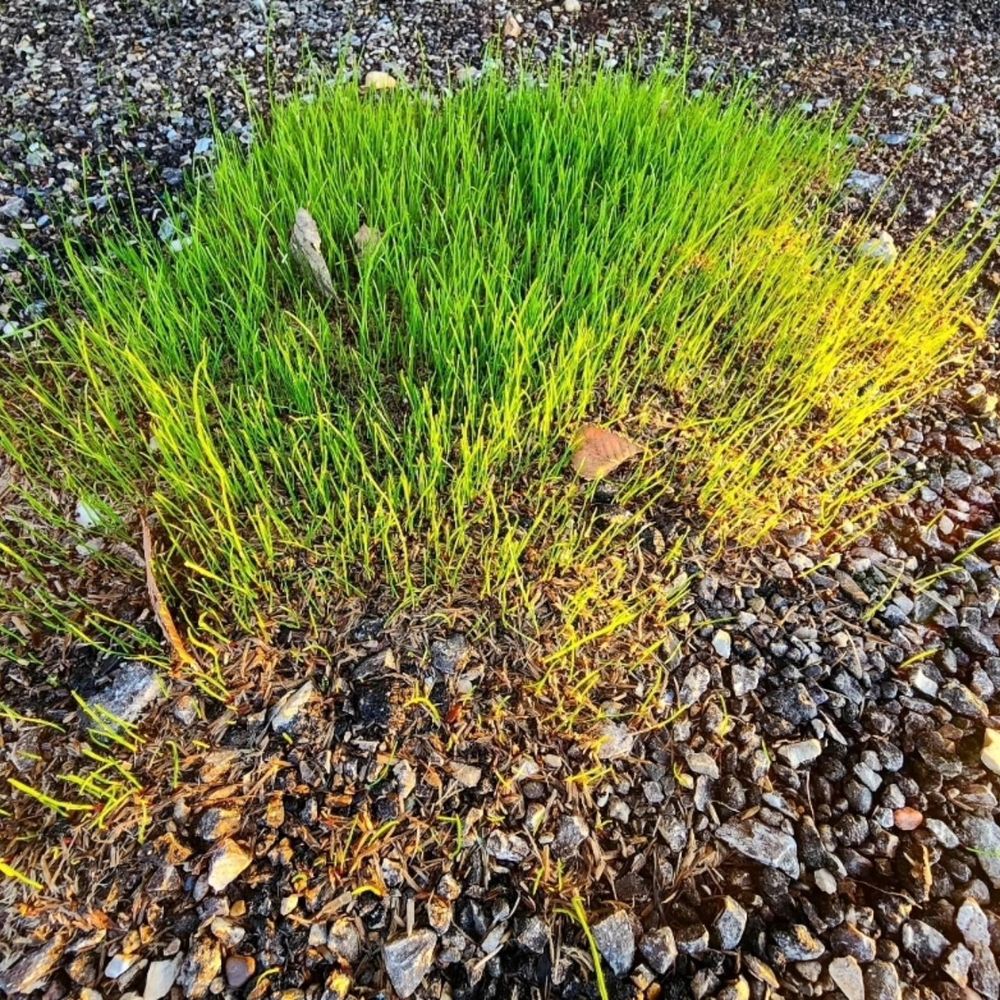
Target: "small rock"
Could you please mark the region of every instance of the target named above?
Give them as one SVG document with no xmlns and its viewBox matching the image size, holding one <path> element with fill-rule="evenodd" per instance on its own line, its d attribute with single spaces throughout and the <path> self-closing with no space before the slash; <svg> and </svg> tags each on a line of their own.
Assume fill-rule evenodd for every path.
<svg viewBox="0 0 1000 1000">
<path fill-rule="evenodd" d="M 981 996 L 989 1000 L 1000 1000 L 1000 973 L 995 956 L 988 944 L 978 943 L 972 949 L 973 959 L 969 977 L 972 988 Z"/>
<path fill-rule="evenodd" d="M 838 955 L 854 957 L 863 964 L 872 961 L 876 955 L 876 942 L 872 937 L 866 934 L 853 924 L 845 922 L 831 931 L 828 938 L 832 948 Z"/>
<path fill-rule="evenodd" d="M 20 239 L 0 234 L 0 256 L 7 256 L 16 254 L 20 252 L 22 248 L 22 244 Z"/>
<path fill-rule="evenodd" d="M 967 898 L 960 907 L 956 915 L 955 922 L 956 926 L 962 934 L 966 944 L 971 948 L 977 945 L 989 945 L 990 937 L 988 919 L 977 901 L 971 898 Z"/>
<path fill-rule="evenodd" d="M 884 184 L 886 180 L 884 175 L 876 173 L 870 173 L 860 170 L 853 170 L 845 182 L 845 186 L 854 192 L 869 195 L 876 193 Z"/>
<path fill-rule="evenodd" d="M 0 990 L 8 995 L 17 994 L 30 994 L 40 987 L 44 986 L 59 964 L 71 938 L 70 932 L 58 931 L 41 947 L 25 955 L 0 974 Z"/>
<path fill-rule="evenodd" d="M 693 956 L 702 954 L 707 950 L 709 943 L 709 933 L 706 927 L 700 923 L 695 923 L 682 926 L 675 931 L 675 942 L 679 952 L 686 955 Z"/>
<path fill-rule="evenodd" d="M 838 887 L 838 883 L 836 877 L 826 869 L 821 868 L 814 872 L 814 880 L 818 888 L 823 892 L 829 895 L 836 894 Z"/>
<path fill-rule="evenodd" d="M 433 965 L 438 941 L 437 935 L 431 930 L 426 929 L 416 931 L 404 937 L 399 938 L 383 946 L 383 958 L 387 974 L 397 995 L 404 1000 L 414 994 L 421 984 Z"/>
<path fill-rule="evenodd" d="M 205 811 L 199 819 L 196 829 L 196 833 L 202 840 L 210 842 L 230 836 L 239 830 L 241 819 L 240 814 L 234 810 L 214 807 Z"/>
<path fill-rule="evenodd" d="M 364 89 L 377 91 L 394 89 L 397 85 L 397 80 L 391 75 L 383 71 L 373 70 L 367 73 L 364 79 Z"/>
<path fill-rule="evenodd" d="M 640 945 L 641 954 L 651 968 L 659 975 L 667 973 L 673 966 L 677 958 L 678 953 L 672 929 L 665 926 L 645 934 L 642 938 Z"/>
<path fill-rule="evenodd" d="M 222 964 L 220 947 L 213 938 L 203 937 L 197 940 L 181 966 L 177 981 L 183 987 L 185 996 L 191 1000 L 198 1000 L 207 994 L 212 982 L 221 972 Z"/>
<path fill-rule="evenodd" d="M 747 912 L 738 902 L 730 897 L 725 897 L 722 908 L 712 925 L 718 946 L 721 950 L 728 951 L 735 950 L 742 939 L 747 923 Z"/>
<path fill-rule="evenodd" d="M 134 965 L 139 960 L 140 956 L 136 954 L 129 955 L 119 954 L 112 957 L 105 967 L 104 974 L 107 979 L 118 979 Z"/>
<path fill-rule="evenodd" d="M 627 911 L 618 910 L 594 924 L 592 930 L 595 941 L 600 952 L 617 976 L 624 976 L 632 967 L 635 954 L 635 931 L 632 917 Z"/>
<path fill-rule="evenodd" d="M 581 844 L 589 837 L 589 826 L 582 817 L 575 815 L 566 815 L 561 818 L 552 846 L 553 853 L 559 858 L 565 859 L 576 853 Z"/>
<path fill-rule="evenodd" d="M 26 207 L 26 203 L 24 199 L 16 196 L 12 196 L 6 200 L 0 208 L 0 215 L 10 219 L 16 219 L 23 213 Z"/>
<path fill-rule="evenodd" d="M 220 842 L 210 853 L 207 877 L 208 884 L 215 892 L 221 892 L 244 871 L 248 868 L 252 861 L 252 857 L 236 842 L 228 838 Z"/>
<path fill-rule="evenodd" d="M 472 655 L 472 648 L 464 636 L 460 634 L 455 634 L 443 639 L 435 640 L 431 646 L 431 658 L 434 669 L 445 675 L 451 675 L 462 672 Z"/>
<path fill-rule="evenodd" d="M 168 994 L 176 979 L 184 957 L 179 954 L 170 959 L 151 962 L 147 971 L 143 1000 L 160 1000 Z"/>
<path fill-rule="evenodd" d="M 162 693 L 159 675 L 155 670 L 141 663 L 135 662 L 127 662 L 116 668 L 110 676 L 110 686 L 90 700 L 90 705 L 115 718 L 127 723 L 135 723 L 151 704 L 160 698 Z"/>
<path fill-rule="evenodd" d="M 957 714 L 973 719 L 986 718 L 989 713 L 987 704 L 958 680 L 950 679 L 941 684 L 937 698 Z"/>
<path fill-rule="evenodd" d="M 634 746 L 635 737 L 625 724 L 608 722 L 602 728 L 598 736 L 598 744 L 595 752 L 598 760 L 607 761 L 621 759 L 629 756 Z"/>
<path fill-rule="evenodd" d="M 228 957 L 225 962 L 225 978 L 228 985 L 233 989 L 237 989 L 245 985 L 254 975 L 256 968 L 256 961 L 253 956 L 233 955 Z"/>
<path fill-rule="evenodd" d="M 973 953 L 963 945 L 958 945 L 950 953 L 943 966 L 943 971 L 960 987 L 967 987 L 973 960 Z"/>
<path fill-rule="evenodd" d="M 792 725 L 801 726 L 815 719 L 818 714 L 818 705 L 804 684 L 799 682 L 794 684 L 788 685 L 770 693 L 765 700 L 767 708 Z"/>
<path fill-rule="evenodd" d="M 523 32 L 523 28 L 521 24 L 513 13 L 508 13 L 504 21 L 503 28 L 504 37 L 510 39 L 516 39 L 520 37 Z"/>
<path fill-rule="evenodd" d="M 731 637 L 728 631 L 720 629 L 716 631 L 712 639 L 712 644 L 715 651 L 720 657 L 727 660 L 731 657 L 732 643 Z"/>
<path fill-rule="evenodd" d="M 948 946 L 948 940 L 937 930 L 925 922 L 918 920 L 909 920 L 903 925 L 901 933 L 901 941 L 903 950 L 919 963 L 929 965 L 937 960 L 944 952 Z"/>
<path fill-rule="evenodd" d="M 901 830 L 906 831 L 911 831 L 916 829 L 923 823 L 923 816 L 920 811 L 912 807 L 904 806 L 893 811 L 893 820 L 896 827 Z"/>
<path fill-rule="evenodd" d="M 979 816 L 971 814 L 966 814 L 956 818 L 956 831 L 962 844 L 975 854 L 981 867 L 995 888 L 1000 888 L 1000 826 L 986 816 Z"/>
<path fill-rule="evenodd" d="M 796 962 L 810 961 L 819 958 L 824 954 L 826 949 L 822 943 L 816 939 L 806 927 L 800 924 L 794 924 L 787 928 L 779 928 L 771 931 L 771 938 L 775 948 L 786 960 Z"/>
<path fill-rule="evenodd" d="M 832 960 L 827 968 L 832 980 L 848 1000 L 865 1000 L 865 993 L 863 973 L 857 960 L 851 957 L 839 957 Z"/>
<path fill-rule="evenodd" d="M 313 682 L 309 679 L 297 689 L 283 696 L 273 710 L 270 719 L 271 728 L 278 734 L 295 731 L 301 724 L 306 711 L 316 694 Z"/>
<path fill-rule="evenodd" d="M 526 950 L 539 955 L 545 951 L 549 943 L 549 933 L 545 922 L 535 915 L 526 920 L 517 938 L 517 943 Z"/>
<path fill-rule="evenodd" d="M 877 237 L 861 244 L 858 248 L 858 253 L 861 257 L 879 264 L 888 265 L 893 264 L 898 256 L 898 250 L 892 237 L 888 232 L 882 231 Z"/>
<path fill-rule="evenodd" d="M 741 663 L 737 662 L 731 666 L 731 673 L 733 693 L 737 697 L 743 697 L 753 691 L 758 687 L 760 679 L 760 672 L 754 668 L 748 667 Z"/>
<path fill-rule="evenodd" d="M 707 668 L 697 663 L 687 673 L 681 686 L 679 697 L 679 701 L 682 706 L 688 706 L 696 704 L 706 692 L 711 681 L 711 673 Z"/>
<path fill-rule="evenodd" d="M 818 739 L 812 738 L 784 745 L 778 748 L 777 752 L 791 768 L 796 768 L 819 757 L 822 752 L 822 745 Z"/>
<path fill-rule="evenodd" d="M 579 13 L 581 9 L 581 5 L 580 0 L 564 0 L 563 6 L 565 13 Z"/>
<path fill-rule="evenodd" d="M 317 224 L 309 212 L 303 208 L 298 208 L 290 239 L 291 256 L 317 293 L 323 298 L 333 297 L 334 289 L 328 266 L 322 253 L 322 243 Z M 307 682 L 310 695 L 312 691 L 311 682 Z"/>
<path fill-rule="evenodd" d="M 716 836 L 730 847 L 742 854 L 765 865 L 781 870 L 791 878 L 797 879 L 800 871 L 796 843 L 791 836 L 768 826 L 755 819 L 746 821 L 726 823 L 716 831 Z"/>
<path fill-rule="evenodd" d="M 492 857 L 501 862 L 518 864 L 526 859 L 530 853 L 530 845 L 525 838 L 517 834 L 510 834 L 503 830 L 495 829 L 487 836 L 486 847 L 487 853 Z"/>
<path fill-rule="evenodd" d="M 994 773 L 1000 774 L 1000 731 L 988 728 L 984 732 L 983 746 L 980 754 L 980 758 L 983 765 Z"/>
<path fill-rule="evenodd" d="M 902 995 L 898 974 L 893 964 L 885 961 L 874 961 L 864 970 L 865 1000 L 898 1000 Z"/>
<path fill-rule="evenodd" d="M 952 634 L 955 640 L 963 650 L 973 656 L 982 658 L 997 656 L 1000 652 L 993 638 L 971 625 L 960 625 L 952 630 Z"/>
<path fill-rule="evenodd" d="M 328 935 L 327 946 L 337 959 L 348 966 L 354 966 L 360 958 L 362 947 L 362 939 L 354 920 L 348 917 L 344 916 L 337 919 L 331 924 Z"/>
<path fill-rule="evenodd" d="M 719 767 L 714 758 L 707 753 L 701 752 L 692 753 L 687 756 L 687 762 L 688 766 L 693 773 L 706 776 L 716 781 L 720 776 L 720 772 Z"/>
</svg>

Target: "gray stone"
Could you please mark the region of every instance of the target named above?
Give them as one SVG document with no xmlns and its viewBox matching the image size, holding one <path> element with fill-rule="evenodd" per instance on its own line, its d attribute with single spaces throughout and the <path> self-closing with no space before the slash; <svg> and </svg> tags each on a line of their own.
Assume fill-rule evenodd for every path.
<svg viewBox="0 0 1000 1000">
<path fill-rule="evenodd" d="M 721 658 L 726 659 L 730 658 L 732 650 L 732 644 L 731 637 L 728 631 L 720 629 L 714 635 L 712 639 L 712 644 L 715 651 Z"/>
<path fill-rule="evenodd" d="M 607 761 L 621 759 L 627 757 L 631 754 L 635 740 L 634 735 L 625 724 L 608 722 L 602 728 L 598 736 L 596 755 L 600 760 Z"/>
<path fill-rule="evenodd" d="M 898 255 L 898 250 L 891 235 L 883 230 L 877 237 L 864 242 L 858 248 L 858 256 L 879 264 L 888 265 L 894 263 Z"/>
<path fill-rule="evenodd" d="M 22 250 L 22 244 L 20 239 L 0 234 L 0 256 L 14 255 Z"/>
<path fill-rule="evenodd" d="M 324 298 L 329 298 L 335 293 L 328 266 L 322 254 L 322 243 L 317 224 L 309 212 L 303 208 L 298 208 L 290 238 L 291 256 L 317 293 Z"/>
<path fill-rule="evenodd" d="M 207 995 L 212 982 L 222 969 L 222 959 L 219 945 L 213 938 L 206 936 L 196 940 L 191 950 L 181 965 L 177 979 L 178 984 L 183 988 L 185 997 L 196 1000 Z"/>
<path fill-rule="evenodd" d="M 454 634 L 446 638 L 434 640 L 431 645 L 431 659 L 434 669 L 445 675 L 451 675 L 462 672 L 472 655 L 472 648 L 463 634 Z"/>
<path fill-rule="evenodd" d="M 217 846 L 210 852 L 207 875 L 207 882 L 214 891 L 221 892 L 226 888 L 244 871 L 252 864 L 252 857 L 236 842 L 228 838 L 219 842 Z"/>
<path fill-rule="evenodd" d="M 778 748 L 777 752 L 791 768 L 796 768 L 819 757 L 822 752 L 822 745 L 818 739 L 813 738 L 786 744 Z"/>
<path fill-rule="evenodd" d="M 874 939 L 863 932 L 853 924 L 845 922 L 831 931 L 828 938 L 834 951 L 839 955 L 850 955 L 863 964 L 872 961 L 876 955 L 876 943 Z"/>
<path fill-rule="evenodd" d="M 767 708 L 792 725 L 801 726 L 813 720 L 818 715 L 818 707 L 814 699 L 804 684 L 798 682 L 771 692 L 765 700 Z"/>
<path fill-rule="evenodd" d="M 643 957 L 653 971 L 659 975 L 667 973 L 673 966 L 677 958 L 678 953 L 672 929 L 665 926 L 645 934 L 642 938 L 640 945 L 640 951 Z"/>
<path fill-rule="evenodd" d="M 0 208 L 0 215 L 10 219 L 16 219 L 23 213 L 26 207 L 26 203 L 23 198 L 16 196 L 10 196 Z"/>
<path fill-rule="evenodd" d="M 945 705 L 957 714 L 970 718 L 986 718 L 989 713 L 987 704 L 978 696 L 957 680 L 949 679 L 940 686 L 938 697 Z"/>
<path fill-rule="evenodd" d="M 898 974 L 893 964 L 885 961 L 874 961 L 864 969 L 865 1000 L 898 1000 L 902 995 Z"/>
<path fill-rule="evenodd" d="M 712 756 L 703 752 L 692 753 L 687 756 L 687 762 L 688 766 L 693 773 L 707 776 L 716 781 L 720 776 L 720 773 L 718 765 Z"/>
<path fill-rule="evenodd" d="M 937 818 L 927 817 L 924 822 L 926 827 L 943 847 L 950 848 L 954 848 L 959 846 L 960 841 L 953 831 L 943 822 Z"/>
<path fill-rule="evenodd" d="M 788 961 L 798 962 L 809 961 L 819 958 L 825 953 L 826 949 L 803 924 L 794 924 L 786 928 L 779 928 L 771 930 L 771 939 L 774 947 L 781 956 Z"/>
<path fill-rule="evenodd" d="M 559 858 L 565 859 L 577 853 L 580 846 L 589 836 L 589 826 L 582 817 L 575 815 L 566 815 L 561 818 L 552 846 L 553 853 Z"/>
<path fill-rule="evenodd" d="M 517 938 L 518 944 L 523 948 L 536 954 L 541 954 L 549 946 L 549 933 L 545 922 L 537 916 L 532 916 L 526 920 Z"/>
<path fill-rule="evenodd" d="M 795 840 L 787 834 L 772 828 L 755 819 L 745 821 L 733 821 L 720 826 L 715 835 L 726 844 L 740 853 L 767 866 L 779 869 L 793 879 L 798 878 L 800 871 Z"/>
<path fill-rule="evenodd" d="M 98 709 L 102 720 L 104 713 L 126 723 L 135 723 L 151 704 L 161 697 L 160 679 L 157 672 L 144 664 L 136 662 L 126 662 L 115 669 L 110 676 L 110 686 L 89 700 L 91 707 Z"/>
<path fill-rule="evenodd" d="M 742 697 L 758 688 L 760 678 L 760 672 L 754 668 L 748 667 L 736 661 L 731 668 L 731 680 L 734 696 Z"/>
<path fill-rule="evenodd" d="M 197 835 L 202 839 L 209 842 L 213 842 L 224 837 L 230 836 L 239 830 L 241 819 L 240 814 L 234 810 L 217 807 L 212 807 L 205 811 L 198 820 L 196 831 Z"/>
<path fill-rule="evenodd" d="M 738 902 L 730 897 L 725 897 L 722 908 L 712 925 L 718 947 L 722 950 L 727 951 L 735 950 L 742 939 L 747 923 L 747 912 Z"/>
<path fill-rule="evenodd" d="M 977 943 L 972 949 L 973 958 L 970 973 L 970 983 L 975 991 L 987 1000 L 1000 1000 L 1000 970 L 991 949 L 988 944 Z"/>
<path fill-rule="evenodd" d="M 617 910 L 593 925 L 592 932 L 599 951 L 617 976 L 623 976 L 632 968 L 636 948 L 634 919 L 630 913 L 624 910 Z"/>
<path fill-rule="evenodd" d="M 871 173 L 856 169 L 852 171 L 845 182 L 845 187 L 854 192 L 862 194 L 871 195 L 878 191 L 885 183 L 886 179 L 883 174 Z"/>
<path fill-rule="evenodd" d="M 683 954 L 694 956 L 702 954 L 707 950 L 709 943 L 709 932 L 703 924 L 694 923 L 680 927 L 675 933 L 675 942 L 679 951 Z"/>
<path fill-rule="evenodd" d="M 316 695 L 315 689 L 311 680 L 307 680 L 303 685 L 283 696 L 273 710 L 270 719 L 270 724 L 273 730 L 277 733 L 293 732 L 301 726 L 309 706 Z"/>
<path fill-rule="evenodd" d="M 956 914 L 955 922 L 964 939 L 966 944 L 970 947 L 980 944 L 988 945 L 990 941 L 988 919 L 977 901 L 968 897 L 962 904 Z"/>
<path fill-rule="evenodd" d="M 901 933 L 901 942 L 903 950 L 919 963 L 928 965 L 937 960 L 948 947 L 948 939 L 936 929 L 923 921 L 917 920 L 909 920 L 903 925 Z"/>
<path fill-rule="evenodd" d="M 861 968 L 856 959 L 848 956 L 833 959 L 828 966 L 828 972 L 831 978 L 842 994 L 850 1000 L 865 1000 L 864 980 Z"/>
<path fill-rule="evenodd" d="M 151 962 L 147 971 L 143 996 L 143 1000 L 160 1000 L 168 994 L 177 978 L 183 959 L 183 955 L 179 954 L 172 958 L 164 960 Z"/>
<path fill-rule="evenodd" d="M 352 967 L 357 963 L 361 955 L 362 939 L 354 920 L 346 916 L 342 916 L 335 920 L 330 926 L 327 937 L 327 947 L 340 962 Z"/>
<path fill-rule="evenodd" d="M 387 974 L 397 995 L 404 1000 L 415 993 L 434 964 L 438 938 L 434 931 L 427 929 L 422 929 L 388 943 L 383 948 L 383 958 Z"/>
<path fill-rule="evenodd" d="M 993 638 L 980 630 L 971 625 L 959 625 L 952 630 L 952 636 L 960 647 L 972 656 L 983 657 L 997 656 L 1000 652 Z"/>
<path fill-rule="evenodd" d="M 967 986 L 973 961 L 973 953 L 963 945 L 958 945 L 950 953 L 943 966 L 944 972 L 958 985 L 963 988 Z"/>
<path fill-rule="evenodd" d="M 995 888 L 1000 888 L 1000 826 L 985 816 L 966 814 L 956 819 L 956 832 L 963 846 L 975 854 L 983 871 Z"/>
<path fill-rule="evenodd" d="M 706 692 L 711 681 L 710 671 L 702 665 L 696 664 L 687 673 L 681 686 L 679 697 L 680 704 L 684 706 L 692 705 L 698 702 Z"/>
<path fill-rule="evenodd" d="M 486 846 L 487 853 L 496 860 L 507 863 L 518 864 L 527 858 L 531 850 L 530 845 L 526 839 L 518 834 L 511 834 L 495 828 L 487 837 Z"/>
<path fill-rule="evenodd" d="M 25 955 L 0 974 L 0 990 L 8 995 L 19 994 L 30 994 L 40 987 L 44 987 L 52 973 L 56 970 L 69 943 L 71 935 L 68 931 L 58 931 L 41 947 Z"/>
</svg>

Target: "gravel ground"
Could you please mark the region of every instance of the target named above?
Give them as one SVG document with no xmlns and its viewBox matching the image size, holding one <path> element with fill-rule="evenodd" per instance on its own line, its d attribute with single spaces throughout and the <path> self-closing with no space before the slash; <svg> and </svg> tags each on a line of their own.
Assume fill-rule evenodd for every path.
<svg viewBox="0 0 1000 1000">
<path fill-rule="evenodd" d="M 579 734 L 547 721 L 553 708 L 520 675 L 530 650 L 496 626 L 437 633 L 422 622 L 390 628 L 357 613 L 332 629 L 322 651 L 234 651 L 232 705 L 223 709 L 177 682 L 167 699 L 144 670 L 88 656 L 75 665 L 82 693 L 170 738 L 201 739 L 209 749 L 183 758 L 138 856 L 109 840 L 89 845 L 104 861 L 81 873 L 56 859 L 40 902 L 15 908 L 9 883 L 0 991 L 60 997 L 185 996 L 375 997 L 391 985 L 401 997 L 594 996 L 588 948 L 578 928 L 548 901 L 582 893 L 613 997 L 845 996 L 851 999 L 1000 997 L 1000 778 L 1000 546 L 958 557 L 999 521 L 998 359 L 991 345 L 964 386 L 896 428 L 885 449 L 906 471 L 883 495 L 890 507 L 878 534 L 835 554 L 794 528 L 775 546 L 708 571 L 692 552 L 692 588 L 648 727 L 624 724 L 649 697 L 648 672 L 611 649 L 593 696 L 610 720 Z M 123 167 L 131 169 L 136 201 L 150 214 L 198 157 L 210 158 L 208 95 L 223 127 L 249 139 L 241 83 L 260 96 L 270 59 L 279 91 L 291 85 L 306 53 L 322 66 L 345 54 L 361 67 L 414 77 L 423 58 L 433 74 L 480 64 L 489 39 L 534 60 L 576 45 L 619 61 L 639 42 L 649 58 L 684 38 L 683 11 L 671 4 L 494 5 L 473 3 L 273 3 L 266 14 L 252 4 L 111 3 L 82 6 L 12 0 L 0 24 L 0 261 L 5 283 L 17 283 L 27 247 L 47 252 L 67 211 L 86 230 L 124 196 Z M 892 182 L 900 238 L 953 198 L 958 219 L 973 211 L 1000 163 L 1000 7 L 990 2 L 951 4 L 934 15 L 908 1 L 824 6 L 705 4 L 693 13 L 696 75 L 758 73 L 780 101 L 822 111 L 828 101 L 865 101 L 859 121 L 860 186 L 908 161 Z M 52 751 L 39 731 L 3 721 L 3 772 L 29 779 Z M 674 511 L 651 520 L 636 585 L 657 574 L 657 554 L 676 529 Z M 3 679 L 47 712 L 67 711 L 56 694 L 11 667 Z M 411 700 L 424 688 L 445 728 Z M 910 138 L 935 121 L 938 127 L 914 153 Z M 523 26 L 518 38 L 502 40 L 509 13 Z M 0 825 L 3 842 L 16 836 L 18 815 Z M 0 292 L 0 322 L 19 320 Z M 148 760 L 150 785 L 163 766 Z M 599 766 L 591 782 L 572 777 Z"/>
</svg>

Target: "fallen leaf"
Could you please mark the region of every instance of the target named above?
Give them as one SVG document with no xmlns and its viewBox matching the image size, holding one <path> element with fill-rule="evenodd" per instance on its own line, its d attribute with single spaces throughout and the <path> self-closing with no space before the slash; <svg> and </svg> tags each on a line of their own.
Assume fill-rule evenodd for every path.
<svg viewBox="0 0 1000 1000">
<path fill-rule="evenodd" d="M 388 90 L 396 88 L 397 84 L 397 80 L 387 72 L 376 70 L 372 70 L 366 74 L 364 82 L 364 88 L 371 90 Z"/>
<path fill-rule="evenodd" d="M 321 252 L 321 240 L 316 222 L 306 209 L 301 208 L 296 211 L 295 221 L 292 231 L 290 245 L 292 255 L 304 273 L 311 281 L 318 293 L 326 298 L 332 296 L 334 291 L 329 270 Z"/>
<path fill-rule="evenodd" d="M 573 445 L 572 465 L 577 474 L 586 479 L 593 480 L 600 479 L 629 459 L 640 453 L 640 446 L 627 437 L 591 424 L 583 426 L 574 438 Z"/>
<path fill-rule="evenodd" d="M 906 831 L 911 831 L 916 829 L 923 823 L 923 816 L 920 811 L 912 807 L 907 806 L 899 808 L 894 811 L 894 821 L 897 828 Z"/>
</svg>

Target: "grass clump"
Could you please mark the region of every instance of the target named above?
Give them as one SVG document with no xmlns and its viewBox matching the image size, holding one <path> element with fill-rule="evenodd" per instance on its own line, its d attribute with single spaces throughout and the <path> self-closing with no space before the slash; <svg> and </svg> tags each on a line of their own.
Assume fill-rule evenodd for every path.
<svg viewBox="0 0 1000 1000">
<path fill-rule="evenodd" d="M 372 95 L 353 85 L 331 87 L 278 108 L 248 154 L 224 143 L 214 175 L 183 208 L 170 241 L 119 234 L 87 257 L 70 246 L 66 301 L 17 346 L 1 375 L 0 449 L 18 466 L 31 514 L 4 528 L 6 551 L 19 561 L 22 601 L 37 600 L 46 565 L 65 564 L 68 538 L 104 547 L 86 558 L 116 562 L 117 545 L 137 545 L 139 510 L 155 519 L 165 590 L 189 612 L 222 611 L 246 623 L 339 594 L 385 585 L 397 598 L 413 600 L 428 586 L 496 594 L 512 581 L 550 577 L 593 557 L 596 543 L 565 462 L 567 442 L 584 419 L 616 427 L 647 446 L 622 498 L 648 502 L 668 491 L 702 514 L 718 537 L 753 543 L 802 506 L 819 528 L 834 526 L 843 504 L 859 498 L 847 485 L 886 421 L 935 387 L 971 340 L 965 300 L 977 270 L 965 268 L 968 233 L 942 247 L 922 237 L 887 267 L 857 256 L 858 233 L 831 230 L 836 195 L 851 164 L 840 132 L 760 109 L 748 91 L 688 98 L 681 75 L 660 71 L 644 82 L 615 73 L 505 82 L 497 75 L 441 99 L 406 90 Z M 335 290 L 331 300 L 317 298 L 290 259 L 288 234 L 299 206 L 316 217 Z M 353 238 L 363 223 L 380 236 L 360 253 Z M 72 515 L 76 499 L 86 504 L 85 528 Z"/>
</svg>

